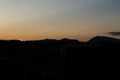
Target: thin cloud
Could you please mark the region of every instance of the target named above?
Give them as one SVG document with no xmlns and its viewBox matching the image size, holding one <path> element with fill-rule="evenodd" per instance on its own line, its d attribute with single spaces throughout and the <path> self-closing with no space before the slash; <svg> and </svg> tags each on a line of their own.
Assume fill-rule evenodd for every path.
<svg viewBox="0 0 120 80">
<path fill-rule="evenodd" d="M 120 36 L 120 32 L 108 32 L 110 35 L 115 36 Z"/>
</svg>

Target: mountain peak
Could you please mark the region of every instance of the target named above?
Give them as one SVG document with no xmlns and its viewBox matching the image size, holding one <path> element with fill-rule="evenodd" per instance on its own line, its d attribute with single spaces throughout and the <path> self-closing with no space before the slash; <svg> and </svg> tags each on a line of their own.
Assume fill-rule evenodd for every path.
<svg viewBox="0 0 120 80">
<path fill-rule="evenodd" d="M 120 39 L 110 38 L 112 37 L 101 36 L 97 36 L 93 38 L 88 41 L 88 44 L 93 45 L 97 45 L 95 46 L 101 45 L 103 45 L 108 44 L 106 45 L 111 44 L 109 45 L 114 44 L 120 43 Z"/>
</svg>

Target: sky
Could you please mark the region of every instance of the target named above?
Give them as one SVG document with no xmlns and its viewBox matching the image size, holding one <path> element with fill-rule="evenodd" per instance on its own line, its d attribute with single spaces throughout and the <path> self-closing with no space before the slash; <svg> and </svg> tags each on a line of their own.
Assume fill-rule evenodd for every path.
<svg viewBox="0 0 120 80">
<path fill-rule="evenodd" d="M 108 33 L 113 32 L 120 32 L 120 0 L 0 0 L 0 39 L 11 39 L 30 40 L 36 40 L 49 38 L 52 39 L 57 39 L 66 38 L 77 39 L 83 41 L 89 40 L 91 38 L 95 36 L 108 36 L 118 38 L 120 38 L 120 35 L 112 35 Z"/>
</svg>

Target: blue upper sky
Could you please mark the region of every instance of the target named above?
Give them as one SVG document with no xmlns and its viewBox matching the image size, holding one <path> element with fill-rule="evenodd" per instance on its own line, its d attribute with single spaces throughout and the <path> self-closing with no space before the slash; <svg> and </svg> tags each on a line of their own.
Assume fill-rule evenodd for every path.
<svg viewBox="0 0 120 80">
<path fill-rule="evenodd" d="M 53 38 L 57 38 L 57 39 L 65 37 L 72 38 L 76 38 L 82 40 L 87 40 L 92 37 L 98 35 L 102 35 L 111 36 L 106 33 L 111 32 L 119 32 L 120 30 L 120 0 L 0 0 L 0 23 L 1 21 L 0 28 L 0 33 L 1 39 L 26 39 L 36 39 Z"/>
</svg>

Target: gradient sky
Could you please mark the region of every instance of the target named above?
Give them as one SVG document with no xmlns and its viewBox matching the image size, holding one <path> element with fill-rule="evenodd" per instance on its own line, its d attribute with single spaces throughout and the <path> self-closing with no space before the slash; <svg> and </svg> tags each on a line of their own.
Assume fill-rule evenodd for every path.
<svg viewBox="0 0 120 80">
<path fill-rule="evenodd" d="M 53 38 L 60 39 L 65 37 L 70 38 L 82 40 L 87 40 L 94 36 L 100 35 L 109 36 L 108 32 L 120 32 L 120 0 L 0 0 L 0 39 L 14 39 L 33 40 L 38 39 Z M 120 36 L 118 36 L 115 38 L 120 38 Z"/>
</svg>

